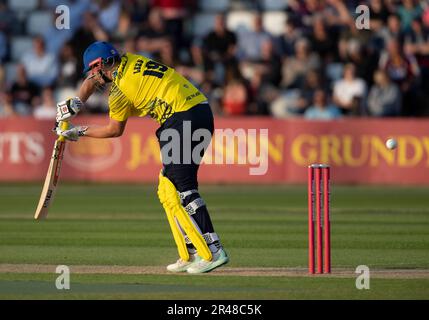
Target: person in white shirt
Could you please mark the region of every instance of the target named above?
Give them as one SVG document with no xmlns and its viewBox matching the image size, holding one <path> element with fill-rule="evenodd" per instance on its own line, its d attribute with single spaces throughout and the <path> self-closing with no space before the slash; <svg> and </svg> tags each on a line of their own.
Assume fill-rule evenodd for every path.
<svg viewBox="0 0 429 320">
<path fill-rule="evenodd" d="M 355 76 L 355 66 L 352 64 L 345 64 L 343 78 L 339 80 L 334 83 L 333 92 L 333 99 L 335 104 L 341 109 L 342 113 L 347 115 L 356 114 L 360 114 L 360 106 L 362 99 L 364 99 L 366 92 L 366 85 L 363 79 L 357 78 Z"/>
<path fill-rule="evenodd" d="M 33 115 L 36 119 L 43 120 L 52 120 L 56 118 L 57 109 L 56 108 L 56 104 L 53 93 L 52 89 L 48 87 L 45 87 L 42 92 L 40 104 L 37 104 L 34 110 Z"/>
<path fill-rule="evenodd" d="M 29 80 L 33 82 L 40 87 L 51 86 L 55 81 L 57 77 L 59 69 L 56 57 L 52 54 L 47 52 L 45 48 L 45 44 L 44 39 L 40 36 L 36 36 L 33 41 L 33 50 L 24 54 L 22 57 L 21 63 L 23 64 Z"/>
</svg>

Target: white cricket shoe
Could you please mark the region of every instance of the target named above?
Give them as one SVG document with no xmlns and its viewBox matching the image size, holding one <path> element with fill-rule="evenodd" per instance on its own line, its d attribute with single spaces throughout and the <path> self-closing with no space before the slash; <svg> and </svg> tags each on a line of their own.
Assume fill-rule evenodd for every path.
<svg viewBox="0 0 429 320">
<path fill-rule="evenodd" d="M 167 266 L 167 270 L 171 272 L 183 272 L 187 271 L 187 269 L 195 263 L 199 262 L 201 259 L 197 254 L 195 255 L 190 255 L 190 260 L 188 261 L 186 261 L 180 258 L 174 263 Z"/>
<path fill-rule="evenodd" d="M 225 251 L 223 249 L 219 249 L 216 253 L 213 253 L 213 257 L 211 261 L 208 261 L 201 258 L 198 262 L 193 263 L 192 265 L 187 268 L 187 272 L 192 274 L 199 273 L 204 273 L 209 272 L 216 268 L 229 262 L 229 258 Z"/>
</svg>

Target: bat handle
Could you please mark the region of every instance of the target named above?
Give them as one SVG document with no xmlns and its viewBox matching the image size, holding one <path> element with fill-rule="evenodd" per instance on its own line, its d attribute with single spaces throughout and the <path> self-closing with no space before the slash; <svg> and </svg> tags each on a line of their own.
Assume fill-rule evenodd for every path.
<svg viewBox="0 0 429 320">
<path fill-rule="evenodd" d="M 57 127 L 59 125 L 62 131 L 67 130 L 69 127 L 69 122 L 67 121 L 61 121 L 58 123 L 56 123 L 55 127 Z M 65 137 L 63 136 L 59 136 L 58 139 L 58 141 L 65 141 Z"/>
</svg>

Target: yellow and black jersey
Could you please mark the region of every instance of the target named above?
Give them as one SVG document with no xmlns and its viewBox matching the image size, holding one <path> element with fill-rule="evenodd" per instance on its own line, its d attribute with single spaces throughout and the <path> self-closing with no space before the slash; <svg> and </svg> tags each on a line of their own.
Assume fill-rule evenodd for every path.
<svg viewBox="0 0 429 320">
<path fill-rule="evenodd" d="M 112 119 L 119 121 L 124 121 L 131 116 L 137 116 L 142 117 L 148 115 L 157 121 L 161 124 L 173 114 L 177 112 L 185 111 L 202 102 L 208 100 L 199 90 L 186 79 L 175 71 L 174 69 L 140 55 L 127 53 L 121 57 L 121 61 L 113 80 L 109 96 L 109 114 Z"/>
</svg>

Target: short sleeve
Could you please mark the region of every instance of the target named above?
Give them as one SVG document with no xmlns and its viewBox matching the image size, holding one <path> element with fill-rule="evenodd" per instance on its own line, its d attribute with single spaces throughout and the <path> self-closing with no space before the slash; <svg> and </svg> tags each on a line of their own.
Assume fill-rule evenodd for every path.
<svg viewBox="0 0 429 320">
<path fill-rule="evenodd" d="M 131 102 L 115 83 L 112 83 L 112 85 L 109 96 L 109 115 L 111 119 L 119 121 L 126 121 L 131 114 Z"/>
</svg>

